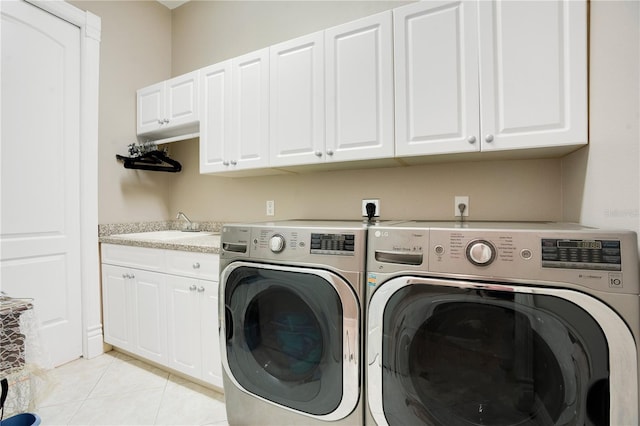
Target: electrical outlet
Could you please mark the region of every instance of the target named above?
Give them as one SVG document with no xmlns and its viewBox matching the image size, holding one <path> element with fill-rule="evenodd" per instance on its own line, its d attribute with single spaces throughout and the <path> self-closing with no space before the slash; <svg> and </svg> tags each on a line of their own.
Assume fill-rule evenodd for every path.
<svg viewBox="0 0 640 426">
<path fill-rule="evenodd" d="M 469 196 L 454 196 L 454 217 L 465 217 L 469 216 Z M 465 205 L 462 211 L 461 213 L 461 205 Z"/>
<path fill-rule="evenodd" d="M 372 203 L 376 206 L 375 210 L 374 217 L 380 217 L 380 200 L 378 199 L 363 199 L 362 202 L 362 217 L 368 217 L 366 206 L 368 203 Z"/>
<path fill-rule="evenodd" d="M 275 204 L 274 200 L 267 200 L 266 203 L 266 215 L 269 216 L 274 216 L 275 212 Z"/>
</svg>

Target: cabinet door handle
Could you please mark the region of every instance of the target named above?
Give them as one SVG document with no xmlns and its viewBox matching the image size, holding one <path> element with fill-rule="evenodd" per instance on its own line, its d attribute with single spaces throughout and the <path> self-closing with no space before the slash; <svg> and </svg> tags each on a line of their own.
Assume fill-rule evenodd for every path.
<svg viewBox="0 0 640 426">
<path fill-rule="evenodd" d="M 200 264 L 197 262 L 196 261 L 193 265 L 193 269 L 198 269 L 200 268 Z"/>
<path fill-rule="evenodd" d="M 334 151 L 330 149 L 328 150 L 327 151 L 327 155 L 332 156 L 333 156 L 334 152 Z"/>
<path fill-rule="evenodd" d="M 123 272 L 122 277 L 123 279 L 127 279 L 129 277 L 128 274 L 124 274 Z"/>
<path fill-rule="evenodd" d="M 160 125 L 164 124 L 164 120 L 162 119 L 158 119 L 158 124 Z"/>
<path fill-rule="evenodd" d="M 132 275 L 129 275 L 130 280 L 131 279 L 135 279 L 135 275 L 134 274 L 130 274 Z"/>
<path fill-rule="evenodd" d="M 315 154 L 315 156 L 320 157 L 322 157 L 322 152 L 320 151 L 316 151 Z"/>
<path fill-rule="evenodd" d="M 165 124 L 167 124 L 171 121 L 170 120 L 166 118 L 163 120 Z"/>
<path fill-rule="evenodd" d="M 204 292 L 205 290 L 206 289 L 202 286 L 200 286 L 197 291 L 200 292 Z"/>
<path fill-rule="evenodd" d="M 190 291 L 196 291 L 197 287 L 195 284 L 192 284 L 189 288 Z"/>
<path fill-rule="evenodd" d="M 472 135 L 467 138 L 468 143 L 473 144 L 476 142 L 476 137 Z"/>
<path fill-rule="evenodd" d="M 237 161 L 235 160 L 231 160 L 231 165 L 233 165 L 233 166 L 237 165 Z"/>
<path fill-rule="evenodd" d="M 485 137 L 485 141 L 489 143 L 490 143 L 494 140 L 494 136 L 491 134 L 487 134 Z"/>
</svg>

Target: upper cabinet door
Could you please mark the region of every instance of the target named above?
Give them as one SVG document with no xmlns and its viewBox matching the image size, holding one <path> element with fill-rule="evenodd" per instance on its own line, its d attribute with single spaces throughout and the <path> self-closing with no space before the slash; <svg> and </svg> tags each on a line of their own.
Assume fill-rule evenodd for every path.
<svg viewBox="0 0 640 426">
<path fill-rule="evenodd" d="M 153 137 L 173 137 L 178 135 L 194 133 L 198 131 L 199 117 L 199 71 L 195 71 L 137 90 L 137 134 Z"/>
<path fill-rule="evenodd" d="M 231 114 L 232 74 L 231 76 L 232 60 L 206 67 L 200 70 L 201 86 L 201 104 L 200 108 L 202 118 L 200 126 L 200 173 L 208 173 L 225 171 L 229 170 L 231 158 L 236 156 L 235 147 L 231 142 L 231 131 L 232 127 Z"/>
<path fill-rule="evenodd" d="M 233 101 L 232 126 L 232 139 L 235 146 L 235 157 L 231 159 L 230 170 L 265 167 L 269 166 L 269 49 L 266 48 L 234 59 L 232 63 L 232 97 Z"/>
<path fill-rule="evenodd" d="M 166 82 L 166 105 L 165 112 L 167 123 L 167 127 L 179 127 L 191 124 L 198 121 L 199 117 L 198 112 L 199 107 L 198 102 L 199 71 L 195 71 L 171 79 Z"/>
<path fill-rule="evenodd" d="M 503 1 L 479 2 L 481 107 L 483 140 L 482 147 L 483 151 L 582 144 L 587 142 L 587 25 L 586 2 L 565 0 L 555 1 Z"/>
<path fill-rule="evenodd" d="M 327 160 L 343 161 L 393 157 L 394 153 L 393 106 L 393 55 L 392 32 L 392 12 L 388 11 L 329 29 L 325 31 L 326 113 L 326 150 Z"/>
<path fill-rule="evenodd" d="M 268 48 L 201 69 L 201 85 L 202 95 L 201 104 L 200 147 L 200 173 L 228 172 L 245 169 L 267 167 L 269 163 L 268 137 L 269 115 L 269 50 Z"/>
<path fill-rule="evenodd" d="M 394 20 L 394 47 L 396 103 L 396 155 L 403 156 L 478 151 L 480 146 L 478 139 L 479 115 L 477 20 L 477 2 L 468 1 L 431 1 L 410 4 L 393 10 Z"/>
<path fill-rule="evenodd" d="M 270 47 L 270 163 L 271 167 L 319 163 L 324 162 L 325 152 L 324 131 L 325 127 L 324 106 L 324 35 L 322 31 Z"/>
<path fill-rule="evenodd" d="M 137 134 L 143 134 L 156 131 L 164 124 L 165 112 L 164 113 L 165 97 L 164 82 L 149 86 L 137 91 Z"/>
</svg>

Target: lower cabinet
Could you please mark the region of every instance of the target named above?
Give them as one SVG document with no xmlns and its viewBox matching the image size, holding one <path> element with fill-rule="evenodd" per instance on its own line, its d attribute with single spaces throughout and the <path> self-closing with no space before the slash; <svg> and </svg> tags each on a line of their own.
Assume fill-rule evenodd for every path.
<svg viewBox="0 0 640 426">
<path fill-rule="evenodd" d="M 218 328 L 213 328 L 211 324 L 217 324 L 218 320 L 218 282 L 175 276 L 169 276 L 167 282 L 168 355 L 168 367 L 213 384 L 221 384 L 221 364 Z"/>
<path fill-rule="evenodd" d="M 102 280 L 104 336 L 107 343 L 215 386 L 222 389 L 222 371 L 220 353 L 218 314 L 218 255 L 103 244 L 102 249 Z M 146 260 L 136 265 L 141 258 Z"/>
<path fill-rule="evenodd" d="M 165 300 L 164 283 L 164 274 L 110 265 L 103 265 L 103 276 L 104 316 L 110 320 L 105 323 L 105 340 L 114 345 L 158 363 L 166 364 L 167 360 L 166 343 L 166 319 L 164 313 Z"/>
</svg>

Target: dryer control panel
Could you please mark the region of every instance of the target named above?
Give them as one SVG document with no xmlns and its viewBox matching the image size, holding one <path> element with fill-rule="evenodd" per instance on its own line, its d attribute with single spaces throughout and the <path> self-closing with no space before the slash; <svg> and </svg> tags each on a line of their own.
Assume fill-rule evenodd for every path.
<svg viewBox="0 0 640 426">
<path fill-rule="evenodd" d="M 227 224 L 223 226 L 221 237 L 221 260 L 225 263 L 238 259 L 245 259 L 286 264 L 336 268 L 347 271 L 364 271 L 367 227 L 359 222 L 327 221 L 282 221 L 251 224 Z"/>
<path fill-rule="evenodd" d="M 317 233 L 311 233 L 311 245 L 310 247 L 311 253 L 320 254 L 353 255 L 355 247 L 355 235 L 352 233 L 345 234 Z"/>
</svg>

